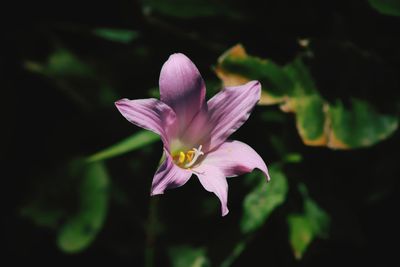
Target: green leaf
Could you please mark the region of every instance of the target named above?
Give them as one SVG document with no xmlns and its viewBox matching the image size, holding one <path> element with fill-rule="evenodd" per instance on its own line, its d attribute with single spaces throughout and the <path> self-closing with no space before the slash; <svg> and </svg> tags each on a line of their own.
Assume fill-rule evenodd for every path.
<svg viewBox="0 0 400 267">
<path fill-rule="evenodd" d="M 352 99 L 352 105 L 351 109 L 346 109 L 341 102 L 337 102 L 337 104 L 331 106 L 329 110 L 332 126 L 332 134 L 331 139 L 332 141 L 337 140 L 342 143 L 347 147 L 363 147 L 372 145 L 389 137 L 398 127 L 398 120 L 396 116 L 382 115 L 376 112 L 367 102 L 356 99 Z"/>
<path fill-rule="evenodd" d="M 303 255 L 314 238 L 314 234 L 310 222 L 307 217 L 300 215 L 289 215 L 288 218 L 290 243 L 291 245 L 296 259 L 301 259 Z"/>
<path fill-rule="evenodd" d="M 243 214 L 240 225 L 243 233 L 248 233 L 254 231 L 263 225 L 273 211 L 285 201 L 288 189 L 288 183 L 286 178 L 282 171 L 275 166 L 271 166 L 269 171 L 272 180 L 268 183 L 266 183 L 264 176 L 259 173 L 259 183 L 245 198 L 243 204 Z"/>
<path fill-rule="evenodd" d="M 284 158 L 284 162 L 291 163 L 298 163 L 302 161 L 302 159 L 303 159 L 301 154 L 297 153 L 289 153 L 287 154 L 286 154 Z"/>
<path fill-rule="evenodd" d="M 324 99 L 319 93 L 313 78 L 301 56 L 296 57 L 293 61 L 282 67 L 275 64 L 271 61 L 248 55 L 241 45 L 236 45 L 221 56 L 215 69 L 218 76 L 226 86 L 240 85 L 251 80 L 259 80 L 262 85 L 262 92 L 259 104 L 266 105 L 279 104 L 282 111 L 295 113 L 297 130 L 304 144 L 312 146 L 326 146 L 333 149 L 354 149 L 373 145 L 389 137 L 398 127 L 398 117 L 390 115 L 377 113 L 367 102 L 360 100 L 352 100 L 353 105 L 351 109 L 345 108 L 340 104 L 333 105 Z"/>
<path fill-rule="evenodd" d="M 330 218 L 328 214 L 317 205 L 318 204 L 311 199 L 309 198 L 305 200 L 304 205 L 305 216 L 308 218 L 309 222 L 314 234 L 319 237 L 322 238 L 327 238 L 329 234 Z"/>
<path fill-rule="evenodd" d="M 317 95 L 313 95 L 301 97 L 296 99 L 296 126 L 301 137 L 306 144 L 312 145 L 323 144 L 326 142 L 325 129 L 326 113 L 325 115 L 324 107 L 325 103 L 323 102 L 322 98 Z"/>
<path fill-rule="evenodd" d="M 79 207 L 76 213 L 71 216 L 62 226 L 59 230 L 57 242 L 60 249 L 68 253 L 76 253 L 81 251 L 88 247 L 93 241 L 102 227 L 106 218 L 108 203 L 109 178 L 104 165 L 100 162 L 85 164 L 81 162 L 77 162 L 75 166 L 76 170 L 74 170 L 75 174 L 79 176 L 81 180 L 79 191 Z"/>
<path fill-rule="evenodd" d="M 294 86 L 293 82 L 284 70 L 270 60 L 265 60 L 250 56 L 248 56 L 242 45 L 238 45 L 225 52 L 218 60 L 218 64 L 215 70 L 218 76 L 223 82 L 225 86 L 231 86 L 243 84 L 251 80 L 259 80 L 264 88 L 260 101 L 260 104 L 265 105 L 273 104 L 282 102 L 287 95 L 293 94 Z"/>
<path fill-rule="evenodd" d="M 138 32 L 130 30 L 123 29 L 103 28 L 98 28 L 93 30 L 93 34 L 97 36 L 107 40 L 116 42 L 125 43 L 125 44 L 129 43 L 133 40 L 138 38 L 139 36 Z"/>
<path fill-rule="evenodd" d="M 304 254 L 311 243 L 316 237 L 323 238 L 327 238 L 329 234 L 330 220 L 330 216 L 321 208 L 318 205 L 315 201 L 308 196 L 307 189 L 304 184 L 299 184 L 299 190 L 303 197 L 303 204 L 304 212 L 301 214 L 290 214 L 287 219 L 289 227 L 289 240 L 293 250 L 294 255 L 296 259 L 301 259 Z"/>
<path fill-rule="evenodd" d="M 196 248 L 189 246 L 178 246 L 170 248 L 169 253 L 170 258 L 172 267 L 207 267 L 211 265 L 206 255 L 206 250 L 203 248 Z"/>
<path fill-rule="evenodd" d="M 385 15 L 398 16 L 400 16 L 400 1 L 398 0 L 368 0 L 369 4 L 375 9 L 379 12 Z"/>
<path fill-rule="evenodd" d="M 152 132 L 144 130 L 141 130 L 129 137 L 107 148 L 88 157 L 87 160 L 88 162 L 92 162 L 104 160 L 119 156 L 128 152 L 136 150 L 160 140 L 160 137 L 156 134 Z"/>
<path fill-rule="evenodd" d="M 294 94 L 300 96 L 309 95 L 313 95 L 317 94 L 317 88 L 311 74 L 304 63 L 301 57 L 297 57 L 290 63 L 286 65 L 283 69 L 288 76 L 294 84 Z"/>
</svg>

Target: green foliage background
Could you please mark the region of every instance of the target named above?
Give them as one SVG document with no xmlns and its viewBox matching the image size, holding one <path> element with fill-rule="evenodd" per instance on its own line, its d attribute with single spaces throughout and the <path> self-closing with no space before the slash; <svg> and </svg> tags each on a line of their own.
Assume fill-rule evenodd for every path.
<svg viewBox="0 0 400 267">
<path fill-rule="evenodd" d="M 27 2 L 22 5 L 8 3 L 5 8 L 14 19 L 3 25 L 4 48 L 0 62 L 2 98 L 2 143 L 1 158 L 5 208 L 2 223 L 3 254 L 17 263 L 36 263 L 58 265 L 100 263 L 137 266 L 336 266 L 343 263 L 370 266 L 385 266 L 396 259 L 397 247 L 392 245 L 399 237 L 397 210 L 400 170 L 398 162 L 400 94 L 400 41 L 395 38 L 400 28 L 400 1 L 394 0 L 320 1 L 158 0 L 126 1 L 104 3 L 88 1 Z M 132 99 L 158 97 L 158 75 L 164 61 L 174 52 L 183 52 L 195 62 L 207 84 L 207 98 L 211 97 L 225 85 L 231 85 L 254 79 L 260 80 L 263 88 L 262 99 L 246 123 L 231 137 L 248 143 L 263 157 L 270 169 L 271 182 L 267 184 L 258 171 L 229 180 L 229 215 L 221 218 L 218 198 L 204 190 L 195 177 L 182 187 L 154 197 L 149 197 L 149 187 L 162 153 L 162 146 L 158 136 L 129 124 L 114 107 L 114 102 L 123 97 Z"/>
</svg>

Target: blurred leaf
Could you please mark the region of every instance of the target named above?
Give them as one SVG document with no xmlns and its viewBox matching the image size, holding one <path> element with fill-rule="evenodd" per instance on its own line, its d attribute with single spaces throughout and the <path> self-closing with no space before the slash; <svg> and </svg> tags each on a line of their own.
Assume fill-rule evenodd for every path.
<svg viewBox="0 0 400 267">
<path fill-rule="evenodd" d="M 310 222 L 307 217 L 300 215 L 289 215 L 288 219 L 289 229 L 290 242 L 296 259 L 301 259 L 304 253 L 310 244 L 314 237 L 313 231 Z"/>
<path fill-rule="evenodd" d="M 356 147 L 369 146 L 387 138 L 398 128 L 398 119 L 394 116 L 384 116 L 376 112 L 367 102 L 355 99 L 352 99 L 352 109 L 350 110 L 346 109 L 341 102 L 331 106 L 329 110 L 332 130 L 330 140 L 333 141 L 342 142 L 349 147 Z"/>
<path fill-rule="evenodd" d="M 316 95 L 311 96 L 306 96 L 299 98 L 295 99 L 295 104 L 292 104 L 292 110 L 295 110 L 296 114 L 296 126 L 301 137 L 304 143 L 311 146 L 327 145 L 329 147 L 334 148 L 338 148 L 334 146 L 329 146 L 330 144 L 327 139 L 327 133 L 328 129 L 325 123 L 329 121 L 324 110 L 326 105 L 320 97 Z"/>
<path fill-rule="evenodd" d="M 33 200 L 35 201 L 26 206 L 21 209 L 21 214 L 22 216 L 30 218 L 36 225 L 41 227 L 56 228 L 58 223 L 61 218 L 65 216 L 65 211 L 59 208 L 54 208 L 50 209 L 44 206 L 43 203 L 37 200 Z"/>
<path fill-rule="evenodd" d="M 294 85 L 294 89 L 288 95 L 293 97 L 293 96 L 316 95 L 318 94 L 316 86 L 311 74 L 307 68 L 304 64 L 301 57 L 297 57 L 290 63 L 286 65 L 283 69 L 286 74 L 291 80 Z M 283 90 L 288 91 L 285 89 L 285 85 L 282 85 Z"/>
<path fill-rule="evenodd" d="M 227 267 L 231 266 L 242 253 L 247 248 L 248 244 L 250 238 L 245 238 L 245 239 L 238 242 L 235 246 L 232 251 L 228 256 L 219 266 L 220 267 Z"/>
<path fill-rule="evenodd" d="M 308 196 L 307 189 L 304 184 L 299 185 L 299 190 L 303 197 L 304 213 L 300 214 L 291 214 L 288 216 L 289 234 L 290 243 L 291 245 L 296 259 L 301 259 L 308 247 L 311 243 L 316 237 L 323 238 L 327 238 L 329 234 L 330 216 L 322 209 L 318 205 L 315 201 Z"/>
<path fill-rule="evenodd" d="M 239 16 L 238 12 L 234 12 L 232 8 L 228 5 L 230 1 L 212 0 L 171 0 L 167 1 L 163 0 L 142 0 L 144 8 L 146 12 L 155 10 L 154 11 L 163 15 L 185 19 L 206 17 L 222 15 L 223 16 L 233 17 L 234 18 Z"/>
<path fill-rule="evenodd" d="M 24 66 L 28 70 L 37 73 L 58 78 L 68 76 L 91 76 L 94 74 L 92 69 L 90 67 L 83 63 L 69 51 L 65 49 L 59 48 L 49 55 L 46 63 L 44 64 L 38 62 L 30 61 L 26 61 Z"/>
<path fill-rule="evenodd" d="M 398 16 L 400 16 L 400 1 L 398 0 L 368 0 L 369 4 L 375 9 L 379 12 L 385 15 Z"/>
<path fill-rule="evenodd" d="M 265 60 L 254 57 L 248 56 L 242 45 L 236 45 L 223 54 L 218 60 L 218 64 L 215 69 L 215 72 L 222 81 L 224 86 L 231 86 L 243 84 L 251 80 L 259 80 L 263 86 L 263 89 L 259 105 L 267 105 L 279 103 L 289 94 L 291 94 L 294 87 L 293 83 L 283 70 L 270 60 Z"/>
<path fill-rule="evenodd" d="M 59 49 L 49 56 L 48 60 L 47 65 L 45 65 L 43 69 L 43 73 L 50 76 L 90 76 L 95 75 L 93 71 L 89 66 L 85 64 L 71 53 L 67 50 L 63 49 Z"/>
<path fill-rule="evenodd" d="M 148 91 L 148 95 L 151 97 L 160 99 L 158 98 L 160 98 L 160 94 L 159 89 L 158 87 L 152 87 L 154 88 L 150 88 Z"/>
<path fill-rule="evenodd" d="M 265 222 L 273 211 L 285 201 L 288 189 L 288 183 L 286 178 L 282 171 L 276 166 L 272 166 L 269 171 L 272 180 L 268 183 L 266 183 L 264 176 L 259 173 L 259 183 L 245 198 L 243 204 L 243 215 L 240 226 L 243 233 L 249 233 L 261 227 Z"/>
<path fill-rule="evenodd" d="M 72 200 L 76 199 L 76 189 L 78 186 L 77 179 L 71 173 L 71 164 L 63 164 L 59 166 L 49 166 L 47 171 L 38 175 L 34 175 L 34 182 L 31 186 L 31 194 L 28 195 L 24 205 L 20 211 L 21 216 L 28 218 L 39 227 L 48 227 L 56 230 L 74 207 L 75 202 Z M 76 165 L 76 161 L 72 161 L 72 165 Z"/>
<path fill-rule="evenodd" d="M 318 206 L 316 202 L 315 202 L 311 199 L 306 199 L 304 204 L 304 208 L 306 216 L 309 220 L 310 222 L 311 228 L 315 234 L 317 236 L 321 238 L 327 238 L 329 234 L 329 232 L 330 218 L 328 214 Z"/>
<path fill-rule="evenodd" d="M 206 256 L 206 250 L 203 248 L 195 248 L 188 246 L 178 246 L 170 248 L 169 253 L 170 258 L 172 267 L 205 267 L 210 266 L 210 262 Z"/>
<path fill-rule="evenodd" d="M 302 161 L 302 155 L 298 153 L 289 153 L 285 155 L 284 162 L 291 163 L 298 163 Z"/>
<path fill-rule="evenodd" d="M 79 190 L 79 206 L 77 212 L 67 220 L 59 230 L 57 244 L 64 252 L 73 253 L 80 252 L 90 245 L 103 225 L 107 214 L 109 181 L 108 175 L 104 165 L 100 162 L 88 164 L 85 164 L 81 162 L 77 166 L 76 174 L 81 177 L 81 182 Z"/>
<path fill-rule="evenodd" d="M 226 86 L 239 85 L 251 80 L 259 80 L 263 87 L 261 98 L 259 104 L 264 105 L 280 104 L 281 111 L 296 113 L 296 125 L 300 136 L 306 145 L 315 146 L 325 146 L 335 149 L 347 149 L 364 147 L 373 145 L 389 137 L 398 127 L 398 120 L 397 116 L 379 114 L 367 102 L 356 99 L 352 100 L 353 108 L 346 108 L 339 102 L 335 105 L 329 104 L 319 93 L 308 69 L 300 56 L 296 58 L 284 67 L 279 67 L 271 61 L 249 56 L 241 45 L 236 45 L 221 56 L 215 69 L 216 73 Z"/>
<path fill-rule="evenodd" d="M 133 40 L 138 38 L 139 34 L 135 31 L 122 29 L 104 28 L 98 28 L 93 30 L 93 34 L 107 40 L 116 42 L 125 43 L 125 44 L 129 43 Z"/>
<path fill-rule="evenodd" d="M 126 153 L 146 146 L 160 140 L 159 136 L 151 131 L 141 130 L 129 137 L 107 148 L 88 157 L 87 160 L 88 162 L 92 162 L 104 160 L 112 158 Z"/>
<path fill-rule="evenodd" d="M 260 117 L 262 118 L 260 119 L 266 122 L 274 122 L 283 123 L 285 120 L 285 115 L 280 112 L 277 110 L 267 110 L 269 111 L 262 112 Z"/>
<path fill-rule="evenodd" d="M 103 106 L 111 106 L 118 97 L 113 90 L 103 78 L 89 65 L 77 57 L 71 52 L 63 48 L 59 48 L 49 55 L 46 63 L 42 63 L 31 61 L 26 61 L 24 65 L 26 69 L 44 76 L 50 79 L 57 87 L 61 91 L 78 105 L 85 109 L 91 108 L 94 103 Z"/>
</svg>

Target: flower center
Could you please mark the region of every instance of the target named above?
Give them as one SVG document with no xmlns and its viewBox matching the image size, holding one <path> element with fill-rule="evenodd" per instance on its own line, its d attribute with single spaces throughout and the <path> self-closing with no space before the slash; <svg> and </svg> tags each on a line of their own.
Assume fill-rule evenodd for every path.
<svg viewBox="0 0 400 267">
<path fill-rule="evenodd" d="M 174 153 L 173 154 L 172 156 L 175 163 L 177 165 L 182 168 L 188 168 L 192 167 L 200 156 L 204 155 L 204 152 L 201 151 L 202 147 L 202 145 L 201 145 L 197 148 L 193 148 L 190 150 L 186 152 L 180 150 Z"/>
</svg>

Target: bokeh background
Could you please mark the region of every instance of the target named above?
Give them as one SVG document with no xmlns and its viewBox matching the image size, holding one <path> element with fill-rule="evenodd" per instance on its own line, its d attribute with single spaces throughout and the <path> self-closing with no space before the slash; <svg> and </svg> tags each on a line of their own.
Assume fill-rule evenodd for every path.
<svg viewBox="0 0 400 267">
<path fill-rule="evenodd" d="M 400 107 L 400 42 L 398 38 L 400 26 L 400 2 L 396 0 L 314 1 L 198 0 L 124 0 L 104 2 L 71 0 L 47 2 L 41 1 L 7 4 L 3 10 L 8 16 L 2 26 L 1 88 L 2 95 L 2 187 L 3 195 L 2 235 L 4 260 L 11 259 L 15 263 L 46 263 L 59 265 L 104 263 L 125 266 L 336 266 L 343 263 L 369 266 L 388 266 L 391 261 L 397 262 L 399 231 L 398 209 L 400 168 L 398 160 L 399 134 L 397 129 Z M 149 197 L 149 188 L 161 155 L 162 145 L 156 136 L 128 123 L 115 108 L 114 101 L 124 97 L 132 99 L 158 97 L 158 77 L 162 65 L 173 52 L 184 52 L 198 67 L 206 82 L 208 99 L 224 86 L 254 79 L 260 80 L 263 87 L 263 98 L 248 120 L 232 137 L 249 144 L 261 155 L 271 170 L 272 181 L 267 184 L 258 171 L 229 180 L 229 215 L 221 217 L 219 199 L 203 189 L 194 176 L 184 187 L 169 191 L 163 196 Z"/>
</svg>

